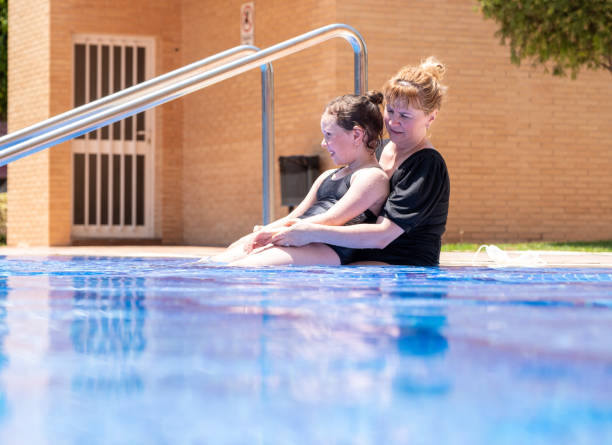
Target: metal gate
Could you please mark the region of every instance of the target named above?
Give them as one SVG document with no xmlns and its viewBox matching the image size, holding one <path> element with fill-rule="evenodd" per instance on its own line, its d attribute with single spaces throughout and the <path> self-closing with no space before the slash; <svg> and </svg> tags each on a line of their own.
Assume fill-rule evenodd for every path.
<svg viewBox="0 0 612 445">
<path fill-rule="evenodd" d="M 73 201 L 72 214 L 72 234 L 74 238 L 147 238 L 153 236 L 154 145 L 153 111 L 145 111 L 72 140 Z M 136 84 L 153 77 L 154 44 L 153 39 L 143 38 L 81 35 L 74 36 L 74 78 L 73 87 L 74 107 L 79 106 Z"/>
</svg>

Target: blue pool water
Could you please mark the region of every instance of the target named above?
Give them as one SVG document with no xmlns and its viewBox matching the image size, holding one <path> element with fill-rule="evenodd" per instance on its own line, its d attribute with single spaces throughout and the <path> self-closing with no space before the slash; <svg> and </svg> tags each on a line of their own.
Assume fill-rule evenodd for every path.
<svg viewBox="0 0 612 445">
<path fill-rule="evenodd" d="M 231 269 L 223 267 L 207 267 L 189 259 L 77 257 L 23 258 L 0 257 L 0 444 L 271 444 L 612 444 L 612 269 L 512 269 L 373 267 Z"/>
</svg>

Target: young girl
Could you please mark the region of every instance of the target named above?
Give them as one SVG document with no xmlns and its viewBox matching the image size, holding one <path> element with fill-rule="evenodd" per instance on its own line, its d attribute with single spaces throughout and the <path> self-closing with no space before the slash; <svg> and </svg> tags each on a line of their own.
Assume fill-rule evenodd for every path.
<svg viewBox="0 0 612 445">
<path fill-rule="evenodd" d="M 380 142 L 383 126 L 382 114 L 379 108 L 383 98 L 380 92 L 371 92 L 364 96 L 345 95 L 332 100 L 326 107 L 321 119 L 321 128 L 324 137 L 321 144 L 329 153 L 334 163 L 343 167 L 325 172 L 317 178 L 304 200 L 287 216 L 263 228 L 268 231 L 283 227 L 290 219 L 299 218 L 315 224 L 338 225 L 375 222 L 389 191 L 389 182 L 386 175 L 379 166 L 375 156 L 375 151 Z M 212 258 L 212 261 L 230 263 L 234 265 L 260 265 L 312 264 L 316 258 L 316 264 L 338 265 L 351 262 L 351 250 L 326 244 L 312 244 L 298 249 L 290 247 L 266 247 L 257 249 L 249 254 L 256 231 L 233 243 L 226 251 Z"/>
</svg>

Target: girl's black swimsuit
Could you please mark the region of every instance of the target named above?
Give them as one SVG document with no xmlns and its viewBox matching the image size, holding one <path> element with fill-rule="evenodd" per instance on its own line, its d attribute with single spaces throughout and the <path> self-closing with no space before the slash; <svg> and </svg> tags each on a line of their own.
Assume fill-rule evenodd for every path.
<svg viewBox="0 0 612 445">
<path fill-rule="evenodd" d="M 339 168 L 331 174 L 326 177 L 317 191 L 316 198 L 316 202 L 299 217 L 301 219 L 323 213 L 329 209 L 345 195 L 350 186 L 350 181 L 353 173 L 347 175 L 339 179 L 331 179 L 342 168 Z M 341 264 L 347 264 L 355 261 L 354 257 L 355 249 L 326 244 L 335 251 L 340 259 Z M 345 225 L 365 223 L 376 223 L 377 216 L 368 209 L 367 210 L 348 221 Z"/>
</svg>

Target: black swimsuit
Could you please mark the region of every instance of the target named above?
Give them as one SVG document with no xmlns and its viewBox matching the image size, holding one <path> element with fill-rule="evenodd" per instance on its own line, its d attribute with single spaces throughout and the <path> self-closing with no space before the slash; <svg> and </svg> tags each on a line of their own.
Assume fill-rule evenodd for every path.
<svg viewBox="0 0 612 445">
<path fill-rule="evenodd" d="M 299 217 L 300 219 L 324 213 L 343 197 L 349 189 L 352 173 L 339 179 L 331 179 L 334 175 L 342 169 L 340 168 L 326 177 L 317 191 L 316 198 L 316 202 Z M 341 264 L 347 264 L 354 261 L 353 256 L 355 249 L 326 244 L 334 250 L 340 259 Z M 377 216 L 368 209 L 367 210 L 348 221 L 345 225 L 376 222 Z"/>
<path fill-rule="evenodd" d="M 379 261 L 391 264 L 403 265 L 436 266 L 439 262 L 441 243 L 441 237 L 445 230 L 449 206 L 450 186 L 449 176 L 443 157 L 435 149 L 425 148 L 411 155 L 399 166 L 390 179 L 391 192 L 380 215 L 390 220 L 403 229 L 402 234 L 383 249 L 356 249 L 354 256 L 355 261 Z"/>
</svg>

